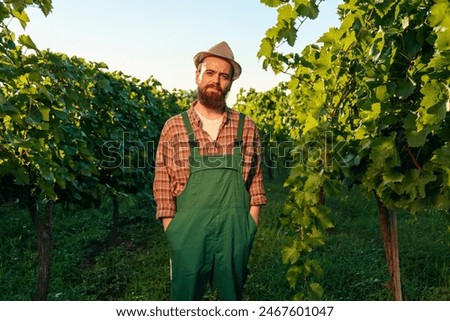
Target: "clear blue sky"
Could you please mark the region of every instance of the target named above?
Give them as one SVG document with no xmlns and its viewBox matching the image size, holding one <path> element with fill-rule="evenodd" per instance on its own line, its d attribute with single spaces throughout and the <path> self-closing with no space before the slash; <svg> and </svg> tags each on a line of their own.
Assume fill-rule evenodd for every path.
<svg viewBox="0 0 450 321">
<path fill-rule="evenodd" d="M 53 0 L 53 11 L 47 18 L 37 9 L 29 9 L 30 21 L 24 33 L 17 27 L 16 32 L 29 34 L 40 49 L 47 49 L 81 57 L 87 60 L 107 63 L 110 70 L 118 70 L 143 80 L 152 75 L 163 84 L 165 89 L 195 89 L 193 57 L 198 51 L 205 50 L 223 40 L 228 42 L 243 70 L 243 74 L 234 84 L 228 100 L 229 104 L 233 103 L 240 88 L 254 88 L 260 91 L 269 90 L 287 77 L 273 75 L 272 71 L 263 71 L 261 61 L 256 57 L 260 43 L 267 29 L 276 22 L 276 10 L 261 4 L 259 0 L 127 0 Z M 343 0 L 325 0 L 321 5 L 319 18 L 313 21 L 308 21 L 301 29 L 295 51 L 299 52 L 306 45 L 314 42 L 331 27 L 339 25 L 336 8 Z M 293 50 L 287 47 L 286 52 Z"/>
</svg>

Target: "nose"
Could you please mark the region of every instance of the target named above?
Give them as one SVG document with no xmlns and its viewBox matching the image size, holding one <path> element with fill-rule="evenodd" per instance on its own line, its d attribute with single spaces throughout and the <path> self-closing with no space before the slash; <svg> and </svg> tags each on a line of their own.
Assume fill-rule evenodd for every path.
<svg viewBox="0 0 450 321">
<path fill-rule="evenodd" d="M 219 84 L 220 82 L 220 74 L 218 73 L 217 72 L 213 78 L 213 80 L 215 84 Z"/>
</svg>

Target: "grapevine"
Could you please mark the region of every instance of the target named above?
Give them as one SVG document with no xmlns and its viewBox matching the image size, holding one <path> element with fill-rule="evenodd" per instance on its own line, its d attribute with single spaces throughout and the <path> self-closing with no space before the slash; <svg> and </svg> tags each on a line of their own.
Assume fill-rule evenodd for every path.
<svg viewBox="0 0 450 321">
<path fill-rule="evenodd" d="M 337 8 L 342 26 L 328 30 L 315 44 L 308 45 L 301 53 L 278 53 L 276 44 L 286 40 L 292 45 L 301 29 L 293 28 L 291 22 L 300 17 L 315 18 L 319 1 L 310 0 L 276 1 L 261 0 L 266 4 L 278 9 L 278 18 L 275 27 L 269 29 L 262 41 L 258 56 L 263 59 L 263 66 L 278 70 L 288 70 L 292 75 L 287 92 L 292 111 L 292 122 L 297 123 L 296 132 L 291 133 L 291 138 L 295 143 L 294 154 L 297 158 L 297 166 L 292 169 L 286 184 L 290 189 L 290 199 L 284 211 L 288 216 L 288 226 L 299 235 L 283 252 L 283 261 L 291 266 L 287 276 L 292 287 L 300 289 L 296 298 L 319 298 L 323 290 L 317 281 L 321 272 L 319 262 L 309 260 L 309 252 L 325 243 L 326 230 L 332 226 L 323 195 L 337 195 L 344 186 L 359 185 L 368 196 L 374 195 L 379 205 L 379 212 L 394 297 L 402 300 L 399 270 L 396 266 L 395 210 L 406 210 L 413 214 L 428 207 L 446 212 L 450 207 L 449 136 L 450 34 L 450 6 L 447 0 L 430 1 L 420 0 L 375 1 L 347 0 Z"/>
<path fill-rule="evenodd" d="M 48 290 L 51 253 L 53 207 L 54 203 L 73 204 L 86 207 L 97 206 L 108 197 L 113 200 L 114 210 L 112 237 L 114 238 L 117 227 L 119 199 L 129 199 L 140 192 L 151 201 L 151 187 L 153 180 L 153 163 L 156 145 L 164 121 L 177 110 L 177 96 L 162 89 L 161 84 L 152 78 L 142 81 L 119 72 L 110 72 L 106 64 L 86 61 L 81 58 L 39 49 L 28 35 L 16 36 L 8 27 L 10 19 L 17 19 L 25 29 L 29 19 L 25 9 L 31 5 L 38 6 L 46 16 L 52 9 L 51 0 L 35 0 L 23 1 L 15 0 L 0 2 L 1 33 L 0 48 L 0 85 L 0 168 L 1 202 L 18 199 L 21 206 L 28 208 L 37 232 L 39 259 L 39 276 L 36 299 L 45 300 Z"/>
</svg>

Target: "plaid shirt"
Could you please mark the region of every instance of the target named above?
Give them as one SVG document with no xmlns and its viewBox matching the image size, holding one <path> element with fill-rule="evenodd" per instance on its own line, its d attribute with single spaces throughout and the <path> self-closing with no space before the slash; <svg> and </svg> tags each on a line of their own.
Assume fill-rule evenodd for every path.
<svg viewBox="0 0 450 321">
<path fill-rule="evenodd" d="M 174 216 L 176 212 L 176 197 L 185 189 L 189 176 L 189 162 L 190 150 L 187 133 L 181 115 L 176 115 L 167 121 L 162 131 L 156 156 L 156 166 L 153 190 L 157 208 L 156 218 L 169 218 Z M 256 206 L 266 204 L 261 163 L 261 147 L 258 130 L 252 120 L 246 117 L 244 124 L 242 143 L 243 167 L 243 178 L 250 195 L 250 206 Z M 228 108 L 220 127 L 218 136 L 216 141 L 212 142 L 209 136 L 201 127 L 201 120 L 192 106 L 187 112 L 196 137 L 199 143 L 199 151 L 201 155 L 214 155 L 229 154 L 233 153 L 234 142 L 236 138 L 239 119 L 239 112 Z"/>
</svg>

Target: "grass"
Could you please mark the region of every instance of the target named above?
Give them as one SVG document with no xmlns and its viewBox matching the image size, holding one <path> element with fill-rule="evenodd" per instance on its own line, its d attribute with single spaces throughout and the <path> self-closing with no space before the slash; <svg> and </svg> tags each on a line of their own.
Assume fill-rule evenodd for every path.
<svg viewBox="0 0 450 321">
<path fill-rule="evenodd" d="M 325 300 L 392 300 L 392 294 L 387 286 L 389 277 L 383 245 L 378 220 L 376 205 L 374 200 L 367 200 L 358 188 L 353 188 L 338 200 L 328 200 L 328 204 L 332 210 L 332 216 L 335 227 L 330 234 L 325 246 L 318 251 L 324 271 L 323 283 L 325 290 Z M 404 212 L 397 213 L 399 250 L 403 292 L 407 300 L 450 300 L 450 294 L 450 234 L 448 228 L 449 220 L 441 213 L 420 213 L 415 216 Z"/>
<path fill-rule="evenodd" d="M 98 209 L 83 210 L 76 208 L 65 210 L 56 205 L 50 291 L 49 300 L 168 300 L 170 291 L 169 266 L 169 256 L 162 228 L 155 218 L 152 204 L 141 200 L 138 206 L 122 204 L 118 241 L 112 245 L 109 238 L 112 223 L 110 206 L 106 202 Z M 324 300 L 391 300 L 392 296 L 386 285 L 389 278 L 374 203 L 365 199 L 357 189 L 351 189 L 340 198 L 328 200 L 336 227 L 329 233 L 327 243 L 313 254 L 321 263 L 324 273 L 321 283 L 325 290 Z M 398 213 L 400 259 L 404 290 L 408 300 L 450 300 L 450 234 L 447 228 L 448 222 L 444 216 L 437 213 L 425 213 L 415 216 L 405 213 Z M 283 176 L 273 180 L 265 180 L 269 203 L 263 208 L 259 230 L 256 236 L 251 258 L 251 270 L 244 294 L 244 300 L 290 300 L 296 291 L 289 288 L 285 276 L 288 267 L 282 264 L 280 254 L 282 246 L 287 242 L 289 232 L 280 227 L 279 220 L 287 191 L 282 188 Z M 28 213 L 20 210 L 13 204 L 0 206 L 0 217 L 3 226 L 0 235 L 0 300 L 31 300 L 36 283 L 37 254 L 34 241 L 35 237 Z M 207 294 L 206 298 L 213 299 L 213 294 Z"/>
</svg>

